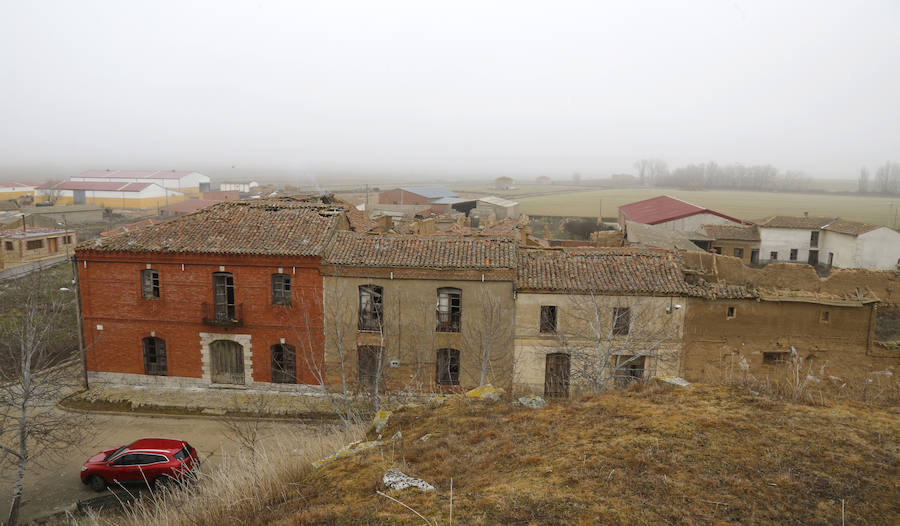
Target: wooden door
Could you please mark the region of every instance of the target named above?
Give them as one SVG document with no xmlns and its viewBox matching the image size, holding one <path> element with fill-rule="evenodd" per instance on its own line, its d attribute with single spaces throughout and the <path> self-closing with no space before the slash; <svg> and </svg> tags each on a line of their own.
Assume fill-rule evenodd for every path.
<svg viewBox="0 0 900 526">
<path fill-rule="evenodd" d="M 545 377 L 545 388 L 544 395 L 547 397 L 558 397 L 567 398 L 569 394 L 570 360 L 569 355 L 564 353 L 551 353 L 546 356 Z"/>
<path fill-rule="evenodd" d="M 241 345 L 236 342 L 225 340 L 216 340 L 210 346 L 210 355 L 211 361 L 212 383 L 223 384 L 233 384 L 242 385 L 245 383 L 244 376 L 244 364 L 243 349 Z"/>
<path fill-rule="evenodd" d="M 379 390 L 383 389 L 382 373 L 384 369 L 384 364 L 382 348 L 378 346 L 362 345 L 358 347 L 358 381 L 361 387 L 369 389 L 374 389 L 377 381 L 379 385 Z"/>
<path fill-rule="evenodd" d="M 54 253 L 58 251 L 58 239 L 56 238 L 48 238 L 48 244 L 49 252 Z"/>
</svg>

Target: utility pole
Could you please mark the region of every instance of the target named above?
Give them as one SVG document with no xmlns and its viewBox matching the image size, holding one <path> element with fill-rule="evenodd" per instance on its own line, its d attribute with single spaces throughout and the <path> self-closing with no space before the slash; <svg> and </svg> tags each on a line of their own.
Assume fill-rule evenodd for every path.
<svg viewBox="0 0 900 526">
<path fill-rule="evenodd" d="M 368 217 L 369 214 L 369 186 L 367 183 L 365 186 L 365 212 Z"/>
</svg>

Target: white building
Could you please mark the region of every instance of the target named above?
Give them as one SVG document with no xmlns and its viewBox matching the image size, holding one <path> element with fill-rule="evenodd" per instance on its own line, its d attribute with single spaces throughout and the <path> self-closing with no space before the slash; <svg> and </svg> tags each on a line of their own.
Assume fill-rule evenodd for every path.
<svg viewBox="0 0 900 526">
<path fill-rule="evenodd" d="M 51 202 L 57 205 L 81 205 L 86 204 L 114 208 L 130 208 L 141 209 L 162 207 L 187 199 L 185 194 L 165 188 L 157 184 L 145 182 L 87 181 L 70 181 L 55 183 L 50 183 L 40 186 L 36 191 L 38 201 Z"/>
<path fill-rule="evenodd" d="M 70 178 L 69 181 L 100 182 L 119 182 L 152 183 L 166 189 L 188 194 L 197 194 L 210 191 L 210 178 L 197 172 L 189 171 L 165 170 L 160 171 L 144 170 L 88 170 Z"/>
<path fill-rule="evenodd" d="M 893 269 L 900 263 L 900 233 L 888 227 L 843 220 L 838 218 L 774 216 L 758 222 L 760 237 L 760 262 L 794 262 L 815 265 L 819 264 L 842 268 Z"/>
<path fill-rule="evenodd" d="M 258 187 L 259 183 L 255 181 L 251 181 L 247 183 L 220 183 L 219 188 L 220 191 L 237 191 L 243 193 L 249 193 L 254 188 Z"/>
<path fill-rule="evenodd" d="M 495 212 L 497 221 L 507 218 L 518 218 L 520 214 L 519 209 L 519 203 L 506 199 L 494 196 L 489 196 L 476 199 L 475 209 L 482 210 L 487 214 Z"/>
</svg>

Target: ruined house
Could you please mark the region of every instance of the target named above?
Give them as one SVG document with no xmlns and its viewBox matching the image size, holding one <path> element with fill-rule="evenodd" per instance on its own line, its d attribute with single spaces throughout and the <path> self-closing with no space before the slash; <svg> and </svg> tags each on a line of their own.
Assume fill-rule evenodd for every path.
<svg viewBox="0 0 900 526">
<path fill-rule="evenodd" d="M 507 238 L 356 234 L 352 232 L 338 232 L 323 261 L 326 364 L 329 384 L 340 385 L 341 372 L 350 383 L 361 388 L 433 390 L 469 388 L 485 383 L 509 385 L 512 371 L 512 320 L 514 309 L 515 239 Z"/>
</svg>

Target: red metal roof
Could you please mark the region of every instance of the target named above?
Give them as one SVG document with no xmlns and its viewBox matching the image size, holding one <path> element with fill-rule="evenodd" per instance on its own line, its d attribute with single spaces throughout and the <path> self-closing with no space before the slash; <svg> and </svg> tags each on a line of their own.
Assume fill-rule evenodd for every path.
<svg viewBox="0 0 900 526">
<path fill-rule="evenodd" d="M 139 192 L 155 183 L 147 183 L 104 181 L 65 181 L 60 183 L 43 185 L 39 188 L 43 189 L 66 190 L 82 190 L 105 191 Z"/>
<path fill-rule="evenodd" d="M 105 178 L 114 178 L 119 179 L 123 178 L 166 179 L 179 179 L 193 172 L 189 171 L 164 170 L 160 171 L 148 170 L 88 170 L 77 175 L 76 177 Z"/>
<path fill-rule="evenodd" d="M 643 224 L 653 225 L 683 218 L 703 213 L 709 213 L 741 224 L 742 220 L 666 195 L 664 195 L 632 203 L 618 207 L 626 219 Z"/>
</svg>

